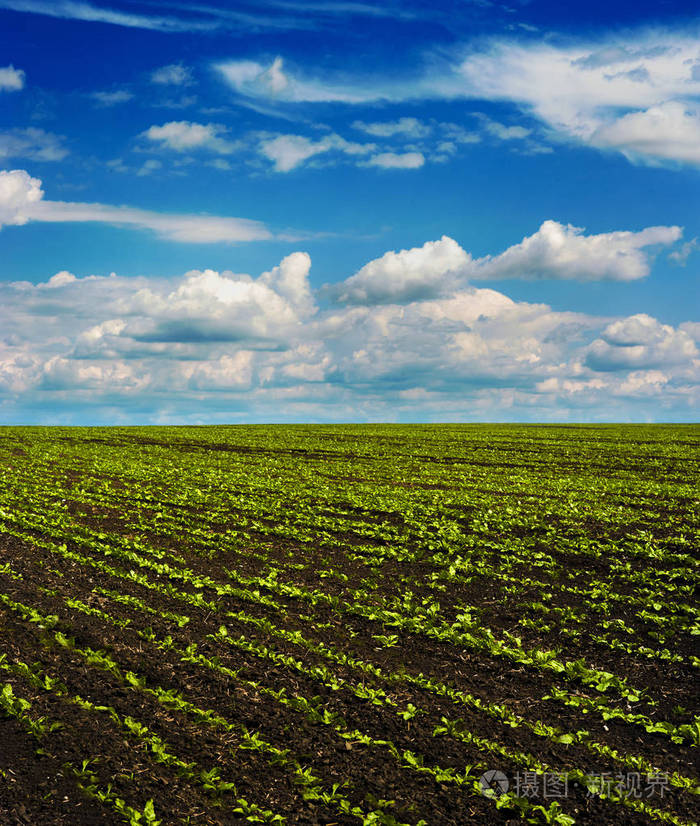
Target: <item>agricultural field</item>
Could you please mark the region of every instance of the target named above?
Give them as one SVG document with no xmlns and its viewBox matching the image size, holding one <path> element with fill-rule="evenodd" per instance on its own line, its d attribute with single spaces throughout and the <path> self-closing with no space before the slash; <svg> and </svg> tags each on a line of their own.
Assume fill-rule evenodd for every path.
<svg viewBox="0 0 700 826">
<path fill-rule="evenodd" d="M 0 824 L 38 826 L 279 823 L 302 824 L 596 824 L 693 824 L 700 813 L 699 747 L 698 573 L 700 426 L 420 425 L 266 426 L 87 428 L 0 428 Z"/>
</svg>

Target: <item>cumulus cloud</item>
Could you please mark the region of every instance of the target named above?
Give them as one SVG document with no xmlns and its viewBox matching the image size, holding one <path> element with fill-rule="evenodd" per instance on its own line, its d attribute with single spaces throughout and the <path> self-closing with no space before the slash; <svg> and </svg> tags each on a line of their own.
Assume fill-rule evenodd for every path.
<svg viewBox="0 0 700 826">
<path fill-rule="evenodd" d="M 0 283 L 0 403 L 3 411 L 33 406 L 87 403 L 113 420 L 115 406 L 146 413 L 153 421 L 170 409 L 174 422 L 192 415 L 230 420 L 236 410 L 244 417 L 288 420 L 414 417 L 444 419 L 519 419 L 613 417 L 647 418 L 652 404 L 657 414 L 687 419 L 698 400 L 700 366 L 693 322 L 675 328 L 646 315 L 615 319 L 552 310 L 548 305 L 516 301 L 496 290 L 465 286 L 448 274 L 473 263 L 455 242 L 445 237 L 429 246 L 382 255 L 340 287 L 356 291 L 358 303 L 318 309 L 309 282 L 310 257 L 295 251 L 261 276 L 201 269 L 173 278 L 98 276 L 79 277 L 63 270 L 37 286 L 28 282 Z M 384 295 L 368 295 L 383 282 Z"/>
<path fill-rule="evenodd" d="M 284 258 L 279 265 L 261 275 L 259 279 L 260 284 L 272 290 L 277 294 L 283 297 L 300 316 L 312 315 L 316 310 L 315 302 L 312 296 L 308 278 L 311 265 L 311 259 L 307 252 L 294 252 Z"/>
<path fill-rule="evenodd" d="M 0 228 L 4 225 L 21 225 L 26 223 L 30 218 L 32 207 L 42 199 L 43 193 L 40 180 L 32 177 L 24 170 L 14 170 L 8 171 L 0 170 Z"/>
<path fill-rule="evenodd" d="M 39 128 L 30 127 L 23 129 L 12 129 L 0 131 L 0 161 L 15 157 L 20 157 L 38 161 L 59 161 L 65 158 L 69 153 L 63 145 L 61 137 Z"/>
<path fill-rule="evenodd" d="M 511 278 L 540 279 L 544 278 L 589 281 L 602 279 L 628 281 L 643 278 L 649 274 L 650 267 L 648 247 L 670 245 L 682 237 L 682 228 L 675 226 L 650 227 L 638 232 L 621 231 L 584 236 L 583 229 L 549 220 L 544 222 L 538 231 L 494 258 L 489 256 L 478 260 L 471 274 L 472 279 L 504 279 Z"/>
<path fill-rule="evenodd" d="M 536 383 L 554 375 L 569 375 L 576 370 L 577 350 L 600 328 L 597 320 L 576 313 L 555 313 L 547 306 L 517 302 L 492 289 L 462 288 L 443 297 L 416 300 L 404 305 L 390 304 L 350 308 L 320 318 L 319 325 L 333 360 L 335 381 L 351 387 L 361 388 L 364 397 L 390 392 L 391 397 L 405 399 L 408 406 L 422 410 L 434 400 L 436 412 L 442 403 L 443 422 L 447 409 L 461 400 L 463 416 L 479 419 L 474 407 L 478 399 L 491 398 L 490 417 L 499 409 L 493 395 L 506 390 L 511 393 L 536 394 Z M 560 332 L 575 326 L 581 332 L 569 337 Z"/>
<path fill-rule="evenodd" d="M 688 321 L 690 322 L 685 322 L 679 325 L 679 329 L 684 332 L 688 334 L 696 343 L 700 345 L 700 322 L 692 322 Z"/>
<path fill-rule="evenodd" d="M 421 247 L 396 252 L 390 251 L 365 265 L 355 274 L 339 284 L 335 290 L 336 298 L 343 303 L 361 304 L 403 303 L 423 298 L 434 297 L 455 288 L 457 281 L 465 273 L 472 259 L 457 242 L 444 235 L 439 241 L 428 242 Z"/>
<path fill-rule="evenodd" d="M 157 357 L 188 360 L 203 351 L 205 360 L 210 357 L 209 347 L 220 344 L 232 344 L 247 348 L 277 350 L 293 346 L 308 321 L 318 311 L 308 281 L 311 259 L 305 252 L 295 252 L 285 257 L 278 265 L 256 278 L 246 274 L 209 270 L 191 270 L 178 279 L 121 278 L 115 275 L 78 277 L 67 271 L 58 272 L 45 282 L 35 285 L 23 281 L 0 285 L 0 293 L 15 310 L 20 306 L 28 318 L 48 317 L 42 331 L 42 343 L 73 341 L 74 349 L 57 353 L 62 358 L 97 359 Z M 32 334 L 22 318 L 5 306 L 4 328 L 18 344 Z"/>
<path fill-rule="evenodd" d="M 25 80 L 25 74 L 23 70 L 16 69 L 11 65 L 4 67 L 0 67 L 0 92 L 18 91 L 24 88 Z"/>
<path fill-rule="evenodd" d="M 237 145 L 221 137 L 222 133 L 226 132 L 226 127 L 219 124 L 202 124 L 185 121 L 172 121 L 159 126 L 153 125 L 142 133 L 142 137 L 163 147 L 179 152 L 190 151 L 196 149 L 206 149 L 221 154 L 230 154 L 237 149 Z"/>
<path fill-rule="evenodd" d="M 130 228 L 151 230 L 163 239 L 180 242 L 199 243 L 239 242 L 271 239 L 273 234 L 263 223 L 249 219 L 191 214 L 165 214 L 131 207 L 102 204 L 43 200 L 43 193 L 40 180 L 32 177 L 23 170 L 0 171 L 0 224 L 22 224 L 32 221 L 55 223 L 72 222 L 95 222 Z"/>
<path fill-rule="evenodd" d="M 307 280 L 311 259 L 304 253 L 294 253 L 283 260 L 279 266 L 257 279 L 229 272 L 221 273 L 211 270 L 194 270 L 187 273 L 182 283 L 174 290 L 164 295 L 149 289 L 138 291 L 131 300 L 126 299 L 119 307 L 128 315 L 138 314 L 136 320 L 129 322 L 120 332 L 138 341 L 153 342 L 205 343 L 246 341 L 251 346 L 278 346 L 300 321 L 315 310 Z"/>
<path fill-rule="evenodd" d="M 685 331 L 662 324 L 652 317 L 645 314 L 637 314 L 610 324 L 602 332 L 601 336 L 591 343 L 585 355 L 585 365 L 594 370 L 603 372 L 641 368 L 666 368 L 689 362 L 698 357 L 698 350 L 692 337 Z"/>
<path fill-rule="evenodd" d="M 42 368 L 38 389 L 45 391 L 59 391 L 69 389 L 73 391 L 84 390 L 101 393 L 109 393 L 111 388 L 119 388 L 120 395 L 127 397 L 143 391 L 148 387 L 150 377 L 147 372 L 138 369 L 136 365 L 113 361 L 98 364 L 82 362 L 55 356 L 47 361 Z"/>
<path fill-rule="evenodd" d="M 607 280 L 631 281 L 648 276 L 650 269 L 650 253 L 646 248 L 672 244 L 682 236 L 680 227 L 651 227 L 638 232 L 622 231 L 585 236 L 582 229 L 550 220 L 544 222 L 537 232 L 498 255 L 475 259 L 451 238 L 444 236 L 439 241 L 427 242 L 423 246 L 397 252 L 389 252 L 365 265 L 355 274 L 332 288 L 331 292 L 340 302 L 354 304 L 403 303 L 419 298 L 434 297 L 463 286 L 469 281 L 506 279 Z"/>
<path fill-rule="evenodd" d="M 254 353 L 250 351 L 238 351 L 233 354 L 223 354 L 218 359 L 189 365 L 185 368 L 183 377 L 188 388 L 195 391 L 234 391 L 250 389 L 255 375 L 255 362 Z"/>
<path fill-rule="evenodd" d="M 165 65 L 152 72 L 151 77 L 151 82 L 161 85 L 169 85 L 184 86 L 193 84 L 194 82 L 191 70 L 187 67 L 180 63 Z"/>
<path fill-rule="evenodd" d="M 425 162 L 425 156 L 420 152 L 410 152 L 402 153 L 386 152 L 374 155 L 367 161 L 367 165 L 390 169 L 414 169 L 422 167 Z"/>
<path fill-rule="evenodd" d="M 75 282 L 78 280 L 76 276 L 68 271 L 63 270 L 58 272 L 49 278 L 49 280 L 43 285 L 48 289 L 56 289 Z"/>
</svg>

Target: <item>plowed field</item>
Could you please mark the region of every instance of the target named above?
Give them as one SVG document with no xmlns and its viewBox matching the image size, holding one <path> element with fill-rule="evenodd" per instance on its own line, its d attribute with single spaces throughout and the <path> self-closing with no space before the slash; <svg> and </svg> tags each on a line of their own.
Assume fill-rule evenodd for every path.
<svg viewBox="0 0 700 826">
<path fill-rule="evenodd" d="M 700 810 L 697 561 L 700 426 L 301 425 L 151 428 L 0 428 L 0 824 L 233 824 L 254 822 L 304 824 L 504 824 L 517 822 L 604 825 L 696 824 Z"/>
</svg>

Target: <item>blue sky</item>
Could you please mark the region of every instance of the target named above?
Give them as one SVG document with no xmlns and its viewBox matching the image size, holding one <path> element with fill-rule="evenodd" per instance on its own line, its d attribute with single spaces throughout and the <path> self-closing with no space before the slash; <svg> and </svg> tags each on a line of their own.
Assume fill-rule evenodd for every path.
<svg viewBox="0 0 700 826">
<path fill-rule="evenodd" d="M 0 423 L 191 423 L 257 421 L 686 421 L 697 420 L 700 335 L 698 273 L 700 262 L 700 22 L 695 3 L 414 2 L 378 3 L 289 0 L 231 3 L 0 0 Z"/>
</svg>

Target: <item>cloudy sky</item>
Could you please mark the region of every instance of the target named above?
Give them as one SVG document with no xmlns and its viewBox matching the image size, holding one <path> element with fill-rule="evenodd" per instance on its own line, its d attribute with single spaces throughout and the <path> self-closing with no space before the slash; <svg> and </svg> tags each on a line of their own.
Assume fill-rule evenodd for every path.
<svg viewBox="0 0 700 826">
<path fill-rule="evenodd" d="M 695 2 L 498 0 L 372 0 L 206 0 L 0 0 L 0 423 L 128 424 L 276 421 L 694 421 L 700 404 L 700 16 Z"/>
</svg>

